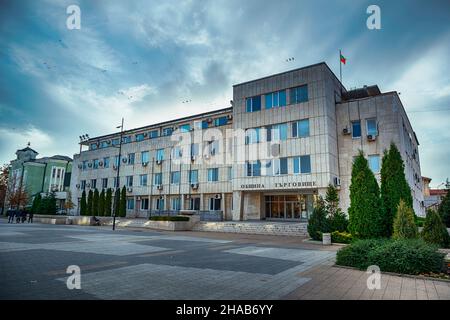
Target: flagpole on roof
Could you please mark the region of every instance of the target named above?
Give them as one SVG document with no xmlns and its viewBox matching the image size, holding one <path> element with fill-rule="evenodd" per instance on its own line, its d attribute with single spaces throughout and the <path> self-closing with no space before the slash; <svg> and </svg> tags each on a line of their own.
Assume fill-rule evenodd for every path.
<svg viewBox="0 0 450 320">
<path fill-rule="evenodd" d="M 341 49 L 339 50 L 339 54 L 340 70 L 340 81 L 342 85 L 342 62 L 341 58 L 342 54 L 341 53 Z"/>
</svg>

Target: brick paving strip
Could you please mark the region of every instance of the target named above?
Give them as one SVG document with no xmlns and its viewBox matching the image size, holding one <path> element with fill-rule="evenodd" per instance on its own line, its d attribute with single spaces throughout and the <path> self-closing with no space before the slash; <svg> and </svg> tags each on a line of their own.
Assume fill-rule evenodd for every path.
<svg viewBox="0 0 450 320">
<path fill-rule="evenodd" d="M 298 274 L 299 277 L 307 277 L 311 279 L 310 281 L 284 296 L 280 299 L 297 300 L 316 300 L 335 299 L 354 300 L 358 299 L 363 300 L 450 300 L 450 281 L 442 281 L 430 278 L 420 277 L 416 277 L 408 275 L 398 275 L 391 273 L 381 273 L 381 289 L 370 290 L 367 286 L 366 282 L 369 275 L 364 271 L 346 267 L 334 266 L 332 259 L 325 263 L 314 267 Z"/>
</svg>

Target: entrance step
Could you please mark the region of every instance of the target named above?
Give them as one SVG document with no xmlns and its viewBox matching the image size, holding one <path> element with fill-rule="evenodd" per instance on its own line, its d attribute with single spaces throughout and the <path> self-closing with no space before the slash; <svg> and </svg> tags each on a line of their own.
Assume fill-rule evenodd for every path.
<svg viewBox="0 0 450 320">
<path fill-rule="evenodd" d="M 307 223 L 295 222 L 273 222 L 257 221 L 253 222 L 245 221 L 238 221 L 212 222 L 202 221 L 195 224 L 192 231 L 228 232 L 233 233 L 253 234 L 272 235 L 280 235 L 291 236 L 308 237 L 307 227 Z"/>
</svg>

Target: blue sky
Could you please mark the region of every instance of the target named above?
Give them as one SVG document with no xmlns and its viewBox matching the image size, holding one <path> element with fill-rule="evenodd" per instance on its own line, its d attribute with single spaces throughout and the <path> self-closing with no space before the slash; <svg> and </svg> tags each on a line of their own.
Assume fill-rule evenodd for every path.
<svg viewBox="0 0 450 320">
<path fill-rule="evenodd" d="M 72 155 L 78 151 L 79 135 L 86 133 L 92 136 L 113 132 L 124 115 L 126 129 L 229 106 L 233 84 L 307 65 L 325 61 L 335 73 L 339 74 L 338 51 L 340 47 L 348 60 L 343 70 L 344 85 L 349 88 L 378 83 L 382 91 L 398 90 L 419 140 L 422 174 L 433 178 L 432 185 L 439 185 L 450 173 L 450 1 L 305 1 L 219 0 L 185 1 L 64 1 L 0 0 L 0 163 L 5 163 L 14 158 L 14 151 L 28 142 L 43 156 L 58 154 Z M 66 26 L 66 7 L 76 3 L 81 9 L 81 30 L 68 30 Z M 381 30 L 370 30 L 366 28 L 367 6 L 377 4 L 381 10 Z M 285 62 L 290 57 L 296 58 L 291 62 Z"/>
</svg>

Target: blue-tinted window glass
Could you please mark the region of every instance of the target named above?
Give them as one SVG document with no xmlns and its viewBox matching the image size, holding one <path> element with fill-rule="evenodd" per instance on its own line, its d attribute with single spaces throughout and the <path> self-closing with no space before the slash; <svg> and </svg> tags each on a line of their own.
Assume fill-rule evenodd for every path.
<svg viewBox="0 0 450 320">
<path fill-rule="evenodd" d="M 149 152 L 147 151 L 145 151 L 141 153 L 141 161 L 142 163 L 146 163 L 149 162 Z"/>
<path fill-rule="evenodd" d="M 294 160 L 294 164 L 293 165 L 294 169 L 294 173 L 296 174 L 300 173 L 300 158 L 298 157 L 296 157 L 292 160 Z"/>
<path fill-rule="evenodd" d="M 307 85 L 304 85 L 302 86 L 290 89 L 290 104 L 292 104 L 304 102 L 308 101 L 308 92 Z"/>
<path fill-rule="evenodd" d="M 137 134 L 136 137 L 136 139 L 135 139 L 137 142 L 145 140 L 144 139 L 144 135 L 142 132 L 141 134 Z"/>
<path fill-rule="evenodd" d="M 279 92 L 279 106 L 286 106 L 286 91 L 284 90 L 280 91 Z"/>
<path fill-rule="evenodd" d="M 311 173 L 311 166 L 310 157 L 309 155 L 305 155 L 300 157 L 300 169 L 301 173 Z"/>
<path fill-rule="evenodd" d="M 369 119 L 366 121 L 367 127 L 367 134 L 369 135 L 376 136 L 378 134 L 377 129 L 377 124 L 375 119 Z"/>
<path fill-rule="evenodd" d="M 372 171 L 372 172 L 377 173 L 380 171 L 380 160 L 378 155 L 372 155 L 370 156 L 369 157 L 369 166 Z"/>
<path fill-rule="evenodd" d="M 172 135 L 173 129 L 174 128 L 164 128 L 163 131 L 163 136 L 168 136 Z"/>
<path fill-rule="evenodd" d="M 357 121 L 353 121 L 352 124 L 352 136 L 353 138 L 357 138 L 361 137 L 361 125 L 359 120 Z"/>
<path fill-rule="evenodd" d="M 189 182 L 192 183 L 198 183 L 198 170 L 191 170 L 190 173 L 190 177 Z"/>
<path fill-rule="evenodd" d="M 122 143 L 130 143 L 131 141 L 131 136 L 126 136 L 122 138 Z"/>
<path fill-rule="evenodd" d="M 183 124 L 185 125 L 181 125 L 180 128 L 180 132 L 189 132 L 190 130 L 190 124 Z"/>
<path fill-rule="evenodd" d="M 272 96 L 273 95 L 271 92 L 270 94 L 266 94 L 265 97 L 265 108 L 268 109 L 272 108 L 273 106 L 272 99 L 273 101 Z"/>
<path fill-rule="evenodd" d="M 207 129 L 208 127 L 208 121 L 207 120 L 203 120 L 202 123 L 201 128 L 203 129 Z"/>
<path fill-rule="evenodd" d="M 293 137 L 307 137 L 310 135 L 309 128 L 309 119 L 305 119 L 303 120 L 297 121 L 297 122 L 293 124 Z"/>
<path fill-rule="evenodd" d="M 154 138 L 158 137 L 159 133 L 158 134 L 158 130 L 153 130 L 152 132 L 151 130 L 149 134 L 150 138 Z"/>
<path fill-rule="evenodd" d="M 180 182 L 180 171 L 175 171 L 171 173 L 171 184 L 179 184 Z"/>
<path fill-rule="evenodd" d="M 154 176 L 154 183 L 155 185 L 162 184 L 162 173 L 156 173 Z"/>
<path fill-rule="evenodd" d="M 222 117 L 214 119 L 214 124 L 215 126 L 219 126 L 226 125 L 228 121 L 228 119 L 225 115 L 224 117 Z"/>
<path fill-rule="evenodd" d="M 156 160 L 164 160 L 164 149 L 158 149 L 156 155 Z"/>
<path fill-rule="evenodd" d="M 120 141 L 120 139 L 118 138 L 114 139 L 112 139 L 112 145 L 114 146 L 119 145 Z"/>
</svg>

